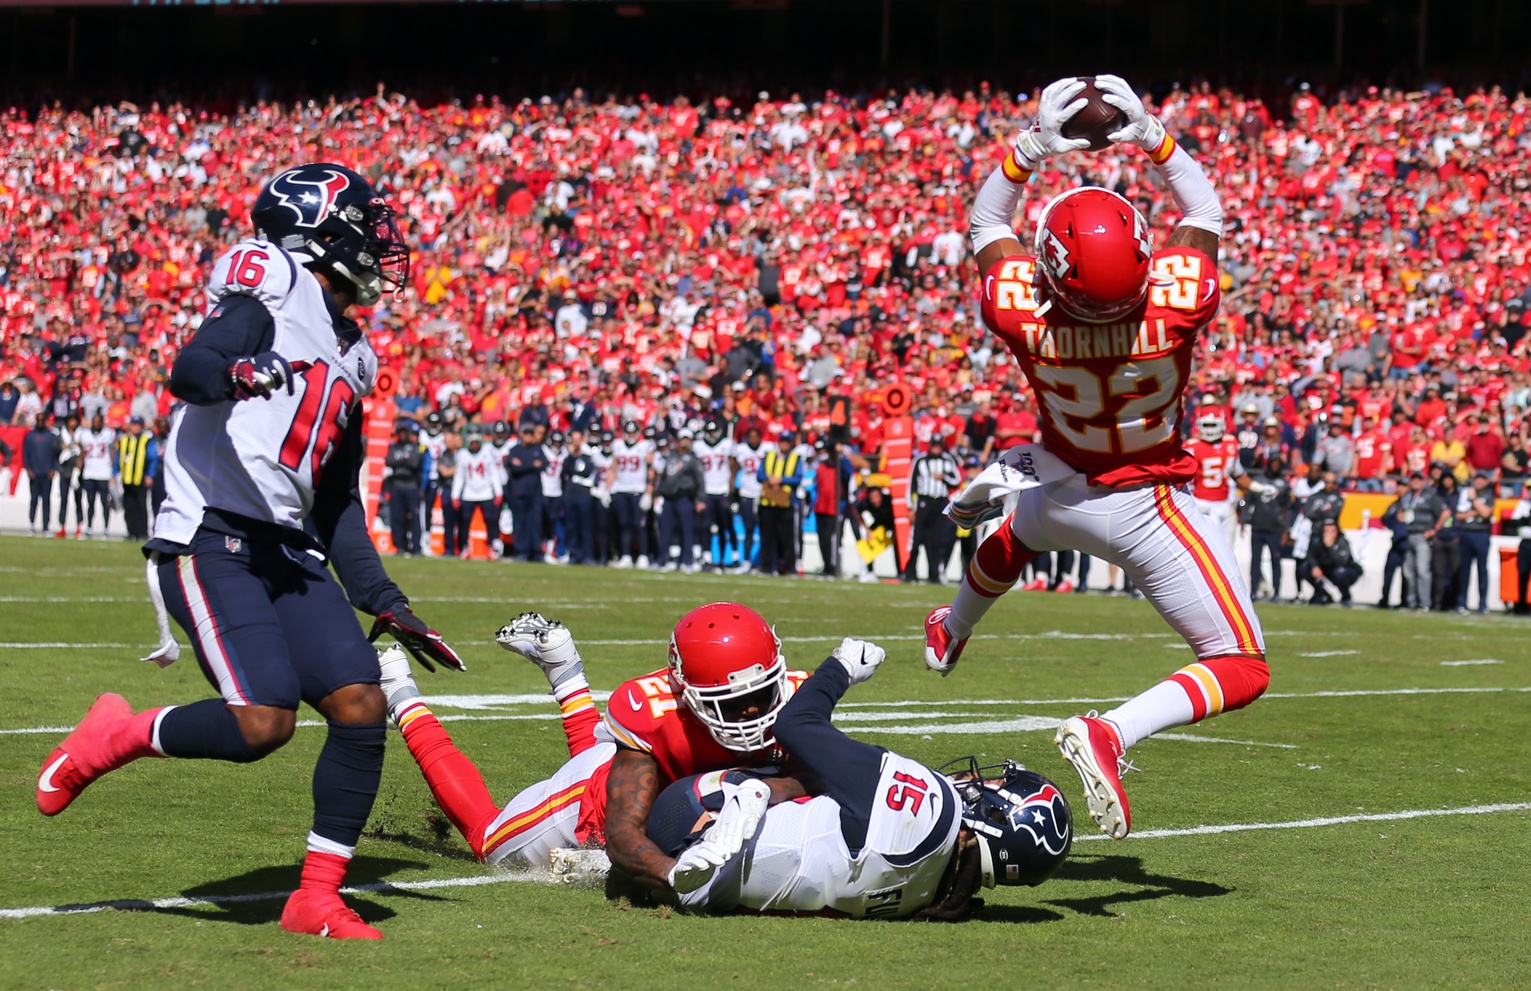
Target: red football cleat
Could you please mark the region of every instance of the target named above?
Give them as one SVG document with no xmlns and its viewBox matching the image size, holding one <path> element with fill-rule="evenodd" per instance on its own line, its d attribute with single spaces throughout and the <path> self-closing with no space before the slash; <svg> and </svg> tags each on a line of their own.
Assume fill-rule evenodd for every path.
<svg viewBox="0 0 1531 991">
<path fill-rule="evenodd" d="M 300 888 L 289 897 L 281 916 L 280 925 L 284 930 L 295 933 L 316 935 L 327 938 L 380 940 L 384 937 L 381 931 L 369 925 L 334 892 Z"/>
<path fill-rule="evenodd" d="M 1061 724 L 1055 736 L 1055 744 L 1080 776 L 1090 813 L 1104 833 L 1114 839 L 1124 839 L 1130 831 L 1130 811 L 1127 797 L 1120 780 L 1119 764 L 1124 758 L 1124 751 L 1115 732 L 1105 720 L 1098 718 L 1093 712 L 1088 715 L 1071 717 Z"/>
<path fill-rule="evenodd" d="M 951 612 L 951 606 L 942 606 L 932 610 L 927 617 L 925 625 L 927 638 L 925 657 L 928 668 L 941 672 L 944 677 L 955 667 L 969 638 L 965 637 L 959 640 L 954 639 L 945 626 L 945 620 Z"/>
<path fill-rule="evenodd" d="M 37 807 L 44 815 L 53 816 L 61 812 L 93 781 L 108 772 L 139 758 L 155 755 L 150 741 L 156 708 L 135 715 L 126 699 L 114 693 L 106 693 L 96 699 L 81 722 L 48 757 L 39 775 L 36 792 Z"/>
<path fill-rule="evenodd" d="M 1052 590 L 1057 593 L 1072 593 L 1075 589 L 1074 584 L 1065 578 Z"/>
<path fill-rule="evenodd" d="M 1031 581 L 1022 586 L 1021 591 L 1045 591 L 1048 586 L 1047 578 L 1037 577 Z"/>
</svg>

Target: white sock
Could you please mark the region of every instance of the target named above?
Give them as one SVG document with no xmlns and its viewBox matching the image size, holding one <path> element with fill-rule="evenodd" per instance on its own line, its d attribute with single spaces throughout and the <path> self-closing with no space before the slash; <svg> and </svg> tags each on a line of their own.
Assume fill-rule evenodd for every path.
<svg viewBox="0 0 1531 991">
<path fill-rule="evenodd" d="M 1194 720 L 1194 710 L 1185 689 L 1174 680 L 1165 680 L 1153 686 L 1137 696 L 1101 715 L 1117 727 L 1124 750 L 1155 733 L 1171 727 L 1188 724 Z"/>
<path fill-rule="evenodd" d="M 349 859 L 354 855 L 355 845 L 345 845 L 321 836 L 311 830 L 307 838 L 307 851 L 312 852 L 325 853 L 339 856 Z"/>
</svg>

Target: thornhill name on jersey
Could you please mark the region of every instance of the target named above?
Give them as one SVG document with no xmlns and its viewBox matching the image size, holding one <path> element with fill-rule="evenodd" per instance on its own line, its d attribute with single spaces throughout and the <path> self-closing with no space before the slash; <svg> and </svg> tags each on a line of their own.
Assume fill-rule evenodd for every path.
<svg viewBox="0 0 1531 991">
<path fill-rule="evenodd" d="M 1177 344 L 1167 336 L 1165 319 L 1159 318 L 1152 321 L 1146 320 L 1072 326 L 1051 326 L 1040 323 L 1020 323 L 1014 332 L 1016 343 L 1023 343 L 1027 351 L 1036 358 L 1058 360 L 1082 360 L 1096 358 L 1146 358 L 1157 357 L 1173 351 Z"/>
</svg>

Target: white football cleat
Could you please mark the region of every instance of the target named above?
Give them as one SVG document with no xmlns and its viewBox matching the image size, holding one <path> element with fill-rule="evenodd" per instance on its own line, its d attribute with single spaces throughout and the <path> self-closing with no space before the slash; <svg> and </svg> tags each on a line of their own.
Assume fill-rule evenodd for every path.
<svg viewBox="0 0 1531 991">
<path fill-rule="evenodd" d="M 611 564 L 612 567 L 618 569 L 630 569 L 634 566 L 631 556 L 625 555 Z"/>
<path fill-rule="evenodd" d="M 647 570 L 650 566 L 650 561 L 647 555 L 640 555 L 637 559 L 636 566 L 638 569 Z"/>
<path fill-rule="evenodd" d="M 1088 715 L 1071 717 L 1061 722 L 1054 741 L 1064 757 L 1076 770 L 1083 786 L 1089 811 L 1103 833 L 1114 839 L 1124 839 L 1131 830 L 1130 806 L 1120 778 L 1123 769 L 1133 769 L 1125 760 L 1125 752 L 1118 740 L 1116 732 L 1092 710 Z"/>
<path fill-rule="evenodd" d="M 496 639 L 502 647 L 531 661 L 542 670 L 554 688 L 568 677 L 582 673 L 582 660 L 569 630 L 561 622 L 551 621 L 537 612 L 526 612 L 499 630 Z"/>
<path fill-rule="evenodd" d="M 554 848 L 550 854 L 550 871 L 556 881 L 567 884 L 589 877 L 598 877 L 606 874 L 611 868 L 609 857 L 603 849 L 587 848 Z"/>
</svg>

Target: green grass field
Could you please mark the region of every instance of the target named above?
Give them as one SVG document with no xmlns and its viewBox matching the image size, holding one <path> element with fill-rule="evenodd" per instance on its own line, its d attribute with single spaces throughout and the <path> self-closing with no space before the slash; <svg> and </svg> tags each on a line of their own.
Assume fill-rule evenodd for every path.
<svg viewBox="0 0 1531 991">
<path fill-rule="evenodd" d="M 1501 616 L 1478 619 L 1284 607 L 1263 609 L 1274 677 L 1270 696 L 1246 710 L 1146 742 L 1133 752 L 1142 773 L 1127 778 L 1137 833 L 1122 843 L 1095 839 L 1075 778 L 1051 744 L 1050 721 L 1137 691 L 1191 659 L 1145 602 L 1018 592 L 997 605 L 954 677 L 939 679 L 920 664 L 922 618 L 949 590 L 415 560 L 393 568 L 420 613 L 460 647 L 472 670 L 418 678 L 459 745 L 478 762 L 498 800 L 553 771 L 565 753 L 551 702 L 505 697 L 547 691 L 537 670 L 492 645 L 493 632 L 516 612 L 536 607 L 573 628 L 597 690 L 661 665 L 669 628 L 682 611 L 712 598 L 738 597 L 775 621 L 793 663 L 810 669 L 846 634 L 882 641 L 891 655 L 874 681 L 853 691 L 842 710 L 848 730 L 932 764 L 969 753 L 1016 757 L 1060 782 L 1083 821 L 1071 859 L 1044 887 L 993 892 L 980 920 L 953 926 L 764 918 L 697 918 L 608 902 L 597 885 L 558 885 L 477 865 L 440 816 L 399 738 L 391 736 L 381 792 L 351 877 L 400 885 L 354 896 L 362 915 L 386 932 L 382 944 L 347 944 L 285 934 L 275 924 L 309 829 L 309 777 L 323 731 L 302 727 L 287 748 L 254 766 L 148 760 L 105 778 L 55 821 L 36 814 L 32 787 L 44 756 L 79 716 L 97 692 L 122 691 L 138 708 L 210 695 L 189 651 L 166 671 L 135 661 L 154 639 L 140 556 L 132 546 L 0 539 L 0 988 L 609 988 L 1016 987 L 1293 989 L 1298 988 L 1531 988 L 1527 890 L 1531 663 L 1525 624 Z M 140 905 L 77 913 L 13 911 L 126 900 Z M 1266 827 L 1187 835 L 1198 825 Z M 1394 812 L 1453 810 L 1409 819 Z"/>
</svg>

